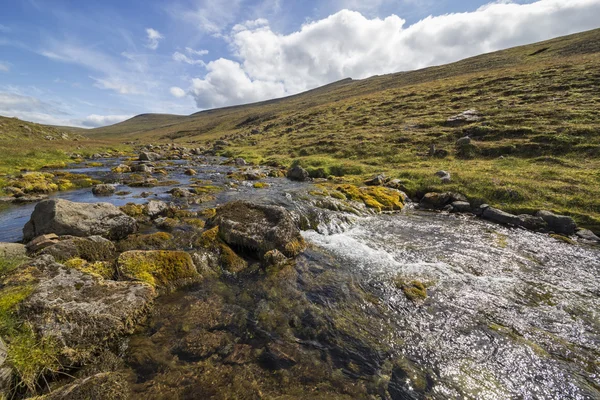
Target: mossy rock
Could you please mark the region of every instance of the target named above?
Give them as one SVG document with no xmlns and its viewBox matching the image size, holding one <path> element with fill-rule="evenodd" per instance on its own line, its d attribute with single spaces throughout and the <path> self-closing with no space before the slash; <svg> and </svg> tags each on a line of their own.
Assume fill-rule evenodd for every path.
<svg viewBox="0 0 600 400">
<path fill-rule="evenodd" d="M 119 276 L 125 279 L 144 282 L 156 287 L 169 289 L 195 282 L 201 277 L 198 273 L 190 255 L 182 251 L 128 251 L 120 255 L 117 261 L 117 269 Z"/>
<path fill-rule="evenodd" d="M 397 289 L 401 289 L 405 295 L 408 299 L 414 302 L 425 300 L 427 297 L 427 289 L 425 284 L 419 281 L 415 280 L 408 282 L 406 282 L 403 278 L 399 277 L 393 280 L 394 285 Z"/>
<path fill-rule="evenodd" d="M 96 276 L 106 279 L 113 279 L 115 275 L 115 269 L 112 263 L 108 262 L 99 261 L 93 262 L 89 262 L 81 258 L 73 258 L 68 260 L 63 264 L 68 268 L 73 268 L 85 273 Z"/>
<path fill-rule="evenodd" d="M 248 267 L 248 263 L 233 251 L 221 238 L 219 234 L 219 227 L 215 227 L 208 230 L 204 231 L 200 237 L 196 242 L 195 247 L 199 247 L 212 253 L 218 255 L 219 265 L 222 269 L 231 273 L 238 273 L 244 270 Z"/>
<path fill-rule="evenodd" d="M 403 209 L 404 205 L 404 198 L 401 192 L 393 189 L 382 187 L 358 187 L 353 185 L 345 184 L 336 186 L 337 191 L 343 194 L 347 200 L 350 200 L 364 203 L 369 208 L 379 211 L 398 211 Z"/>
<path fill-rule="evenodd" d="M 159 232 L 151 234 L 136 234 L 128 236 L 127 238 L 117 243 L 117 249 L 122 252 L 133 250 L 165 250 L 173 248 L 173 235 L 165 232 Z"/>
</svg>

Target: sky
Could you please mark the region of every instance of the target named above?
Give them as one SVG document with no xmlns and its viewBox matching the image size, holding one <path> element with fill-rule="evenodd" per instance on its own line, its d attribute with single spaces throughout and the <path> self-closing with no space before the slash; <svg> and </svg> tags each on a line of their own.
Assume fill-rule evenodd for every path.
<svg viewBox="0 0 600 400">
<path fill-rule="evenodd" d="M 87 1 L 65 0 L 1 0 L 0 5 L 0 115 L 41 123 L 92 128 L 116 123 L 142 113 L 190 114 L 200 110 L 259 101 L 294 94 L 349 77 L 356 79 L 443 64 L 479 54 L 600 27 L 600 0 L 533 0 L 529 1 L 425 0 L 120 0 Z"/>
</svg>

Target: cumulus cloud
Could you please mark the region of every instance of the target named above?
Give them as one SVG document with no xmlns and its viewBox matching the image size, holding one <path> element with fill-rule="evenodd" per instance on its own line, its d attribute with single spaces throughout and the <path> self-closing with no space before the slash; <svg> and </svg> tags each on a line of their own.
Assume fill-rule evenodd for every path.
<svg viewBox="0 0 600 400">
<path fill-rule="evenodd" d="M 269 80 L 252 79 L 244 70 L 239 63 L 229 60 L 221 58 L 207 64 L 208 73 L 204 79 L 193 79 L 190 91 L 194 97 L 199 108 L 211 108 L 257 101 L 275 97 L 280 97 L 287 94 L 283 83 Z"/>
<path fill-rule="evenodd" d="M 99 115 L 93 114 L 86 117 L 79 121 L 81 126 L 92 128 L 115 124 L 124 121 L 133 117 L 132 115 Z"/>
<path fill-rule="evenodd" d="M 221 59 L 207 63 L 207 74 L 202 78 L 193 79 L 191 91 L 199 108 L 206 108 L 252 102 L 295 93 L 348 77 L 361 79 L 374 75 L 415 69 L 452 62 L 470 56 L 598 27 L 597 17 L 600 13 L 600 0 L 540 0 L 529 4 L 519 4 L 508 1 L 494 2 L 473 12 L 451 14 L 426 18 L 410 26 L 405 26 L 407 21 L 395 15 L 382 19 L 377 18 L 369 19 L 358 12 L 343 10 L 324 19 L 303 25 L 299 31 L 284 35 L 274 32 L 265 20 L 258 20 L 236 25 L 229 36 L 229 41 L 237 61 Z"/>
<path fill-rule="evenodd" d="M 178 62 L 185 63 L 192 65 L 200 65 L 204 66 L 205 62 L 201 60 L 196 60 L 191 58 L 184 54 L 179 52 L 175 52 L 172 56 L 173 60 Z"/>
<path fill-rule="evenodd" d="M 171 87 L 170 90 L 171 95 L 172 95 L 177 98 L 181 98 L 186 96 L 186 92 L 182 89 L 178 87 Z"/>
<path fill-rule="evenodd" d="M 158 48 L 160 39 L 161 40 L 165 38 L 164 37 L 161 33 L 156 30 L 151 28 L 147 28 L 146 30 L 147 38 L 147 42 L 146 47 L 150 49 L 155 50 Z"/>
<path fill-rule="evenodd" d="M 10 67 L 9 64 L 4 62 L 0 61 L 0 72 L 8 72 L 10 71 Z"/>
</svg>

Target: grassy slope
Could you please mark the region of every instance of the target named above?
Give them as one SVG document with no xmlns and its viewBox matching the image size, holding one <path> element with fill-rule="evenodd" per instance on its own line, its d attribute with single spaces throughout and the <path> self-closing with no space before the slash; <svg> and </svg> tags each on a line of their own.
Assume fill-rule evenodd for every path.
<svg viewBox="0 0 600 400">
<path fill-rule="evenodd" d="M 66 165 L 70 160 L 68 153 L 76 153 L 84 155 L 113 146 L 113 142 L 105 140 L 86 138 L 79 135 L 80 130 L 69 131 L 64 129 L 27 122 L 14 118 L 0 117 L 0 194 L 6 182 L 7 177 L 17 173 L 21 170 L 36 170 L 46 166 L 57 166 Z"/>
<path fill-rule="evenodd" d="M 453 64 L 416 71 L 375 77 L 360 81 L 345 81 L 290 98 L 199 113 L 188 117 L 158 116 L 145 122 L 139 119 L 90 132 L 105 137 L 137 138 L 143 141 L 174 140 L 178 142 L 202 142 L 224 137 L 232 143 L 226 154 L 244 156 L 257 161 L 272 159 L 287 165 L 298 158 L 305 167 L 322 168 L 327 172 L 368 174 L 382 171 L 393 177 L 406 179 L 410 191 L 456 190 L 514 212 L 546 208 L 575 216 L 583 224 L 600 231 L 600 29 L 540 43 L 479 56 Z M 477 108 L 484 118 L 481 122 L 461 127 L 449 127 L 444 123 L 448 117 L 471 108 Z M 467 134 L 475 138 L 480 153 L 469 161 L 458 158 L 454 146 L 455 140 Z M 432 174 L 441 168 L 453 173 L 454 184 L 442 186 Z M 449 151 L 451 155 L 443 160 L 427 156 L 430 144 Z"/>
</svg>

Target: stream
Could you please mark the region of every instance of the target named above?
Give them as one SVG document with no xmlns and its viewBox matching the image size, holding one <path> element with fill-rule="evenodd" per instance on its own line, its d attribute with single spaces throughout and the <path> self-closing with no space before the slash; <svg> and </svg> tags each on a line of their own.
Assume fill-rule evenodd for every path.
<svg viewBox="0 0 600 400">
<path fill-rule="evenodd" d="M 275 295 L 262 288 L 265 279 L 227 282 L 227 290 L 211 282 L 159 299 L 155 315 L 129 341 L 124 370 L 136 376 L 136 393 L 151 398 L 202 398 L 214 396 L 197 374 L 209 375 L 219 355 L 219 377 L 249 374 L 267 389 L 262 392 L 265 398 L 275 397 L 277 384 L 258 379 L 252 362 L 234 362 L 217 352 L 198 355 L 185 347 L 195 333 L 201 341 L 214 334 L 236 336 L 234 348 L 267 348 L 279 340 L 299 346 L 294 368 L 273 368 L 290 372 L 276 377 L 293 387 L 296 372 L 301 382 L 325 380 L 336 382 L 330 372 L 339 367 L 345 382 L 369 381 L 365 393 L 339 386 L 351 398 L 434 399 L 600 399 L 600 247 L 566 244 L 547 235 L 496 225 L 471 216 L 420 211 L 409 205 L 401 213 L 360 216 L 330 211 L 315 211 L 315 201 L 308 193 L 311 184 L 292 182 L 283 178 L 265 178 L 270 187 L 256 190 L 249 181 L 232 188 L 225 176 L 238 168 L 219 164 L 222 159 L 208 158 L 168 165 L 169 179 L 180 183 L 152 188 L 132 188 L 121 184 L 116 188 L 129 194 L 95 198 L 88 188 L 51 195 L 77 202 L 143 203 L 151 199 L 172 200 L 167 191 L 174 187 L 186 187 L 192 181 L 183 173 L 189 166 L 199 171 L 195 177 L 226 188 L 211 201 L 190 207 L 195 211 L 239 199 L 284 206 L 299 219 L 311 212 L 322 215 L 317 228 L 302 233 L 310 248 L 298 258 L 295 273 Z M 21 232 L 35 205 L 13 205 L 0 211 L 0 242 L 21 241 Z M 242 323 L 230 323 L 227 328 L 202 325 L 192 310 L 207 302 L 228 315 L 241 315 Z M 103 182 L 118 182 L 110 168 L 123 162 L 119 159 L 105 159 L 103 167 L 89 168 L 76 164 L 68 172 L 84 173 Z M 428 295 L 412 302 L 395 283 L 400 282 L 423 282 Z M 306 365 L 303 350 L 328 364 L 323 379 L 299 368 Z M 267 309 L 275 319 L 282 312 L 292 328 L 271 326 L 261 319 Z M 138 360 L 142 348 L 155 353 L 143 362 Z M 141 192 L 150 192 L 150 198 L 140 198 Z M 254 394 L 252 385 L 243 389 Z M 313 335 L 306 327 L 322 333 Z M 308 312 L 322 317 L 306 317 Z"/>
</svg>

